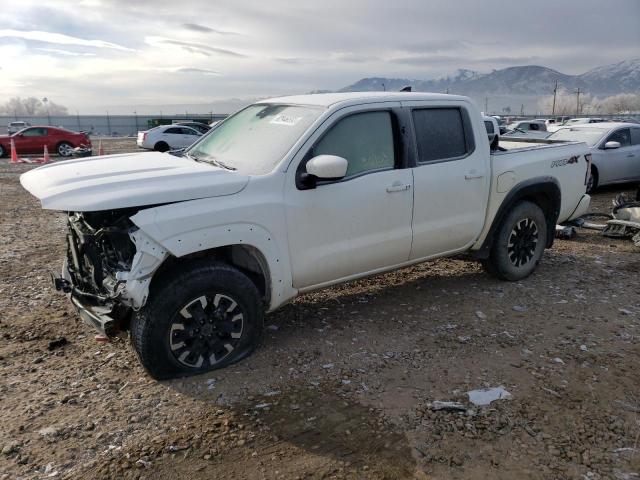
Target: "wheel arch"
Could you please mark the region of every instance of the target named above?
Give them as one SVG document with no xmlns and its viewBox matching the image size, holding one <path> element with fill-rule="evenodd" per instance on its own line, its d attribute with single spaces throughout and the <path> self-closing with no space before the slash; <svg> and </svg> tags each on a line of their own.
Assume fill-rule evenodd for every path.
<svg viewBox="0 0 640 480">
<path fill-rule="evenodd" d="M 516 204 L 522 201 L 530 201 L 540 207 L 544 213 L 547 224 L 547 236 L 546 247 L 549 248 L 553 245 L 555 228 L 560 212 L 561 204 L 561 191 L 559 183 L 554 177 L 545 176 L 532 178 L 521 182 L 513 187 L 507 194 L 494 217 L 489 231 L 481 247 L 474 255 L 478 258 L 484 259 L 488 258 L 496 234 L 507 214 Z"/>
<path fill-rule="evenodd" d="M 151 286 L 174 268 L 180 268 L 192 262 L 208 259 L 218 259 L 236 267 L 249 276 L 263 296 L 267 309 L 272 310 L 294 297 L 297 292 L 292 287 L 290 270 L 287 266 L 289 262 L 287 253 L 279 248 L 274 237 L 263 227 L 253 224 L 233 224 L 235 225 L 218 226 L 182 233 L 160 240 L 155 240 L 167 250 L 170 254 L 155 273 L 151 281 Z M 153 238 L 152 231 L 146 233 Z"/>
</svg>

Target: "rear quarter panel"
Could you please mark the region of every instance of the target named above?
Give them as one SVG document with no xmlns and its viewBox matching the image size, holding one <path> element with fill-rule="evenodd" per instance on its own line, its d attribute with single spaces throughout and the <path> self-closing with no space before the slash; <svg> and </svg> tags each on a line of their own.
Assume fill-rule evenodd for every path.
<svg viewBox="0 0 640 480">
<path fill-rule="evenodd" d="M 532 146 L 511 145 L 507 142 L 507 148 L 512 147 L 508 151 L 491 154 L 492 177 L 487 216 L 484 229 L 474 248 L 479 248 L 484 241 L 491 227 L 494 218 L 503 202 L 510 192 L 522 182 L 537 177 L 551 177 L 557 181 L 560 186 L 561 196 L 560 214 L 558 219 L 559 223 L 568 219 L 575 210 L 586 191 L 586 184 L 588 165 L 585 155 L 589 153 L 588 147 L 583 143 L 549 144 L 542 145 L 536 144 Z"/>
</svg>

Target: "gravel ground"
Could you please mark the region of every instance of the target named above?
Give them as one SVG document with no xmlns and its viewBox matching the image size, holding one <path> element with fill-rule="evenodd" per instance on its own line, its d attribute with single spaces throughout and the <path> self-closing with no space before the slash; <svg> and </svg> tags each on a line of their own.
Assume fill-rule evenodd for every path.
<svg viewBox="0 0 640 480">
<path fill-rule="evenodd" d="M 476 263 L 444 259 L 307 295 L 266 318 L 266 338 L 257 353 L 237 365 L 202 376 L 167 382 L 151 381 L 137 362 L 125 336 L 108 343 L 97 343 L 91 330 L 79 321 L 65 298 L 51 289 L 47 271 L 58 270 L 64 250 L 64 220 L 58 213 L 42 211 L 36 201 L 19 186 L 18 176 L 30 166 L 8 164 L 5 158 L 0 163 L 0 395 L 3 425 L 0 431 L 0 479 L 206 478 L 271 479 L 319 478 L 376 479 L 640 479 L 640 375 L 637 368 L 640 351 L 640 251 L 629 241 L 607 239 L 583 229 L 576 240 L 556 242 L 534 274 L 523 282 L 505 283 L 489 278 Z M 469 403 L 468 390 L 502 386 L 511 396 L 481 408 Z M 607 189 L 594 196 L 593 210 L 608 211 L 612 197 L 625 189 Z M 135 150 L 133 139 L 104 141 L 106 153 Z M 438 401 L 460 402 L 441 410 Z M 61 340 L 56 348 L 50 349 L 50 341 Z"/>
</svg>

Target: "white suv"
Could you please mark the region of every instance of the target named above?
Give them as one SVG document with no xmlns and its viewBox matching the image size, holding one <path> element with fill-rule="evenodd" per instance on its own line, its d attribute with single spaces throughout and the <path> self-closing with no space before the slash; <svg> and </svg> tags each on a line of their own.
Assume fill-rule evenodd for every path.
<svg viewBox="0 0 640 480">
<path fill-rule="evenodd" d="M 183 125 L 164 125 L 156 127 L 146 131 L 142 131 L 138 132 L 137 143 L 138 147 L 146 149 L 164 152 L 176 149 L 184 148 L 189 146 L 199 139 L 202 133 L 191 127 Z"/>
<path fill-rule="evenodd" d="M 19 131 L 29 126 L 31 126 L 30 123 L 23 121 L 13 121 L 15 122 L 10 122 L 7 127 L 7 133 L 10 135 Z"/>
</svg>

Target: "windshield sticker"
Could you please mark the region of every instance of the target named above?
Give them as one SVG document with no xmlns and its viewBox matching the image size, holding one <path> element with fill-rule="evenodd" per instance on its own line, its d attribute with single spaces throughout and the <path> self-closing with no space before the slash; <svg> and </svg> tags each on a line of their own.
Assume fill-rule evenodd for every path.
<svg viewBox="0 0 640 480">
<path fill-rule="evenodd" d="M 293 126 L 297 124 L 303 117 L 294 117 L 287 115 L 282 114 L 273 118 L 269 123 L 276 125 Z"/>
</svg>

